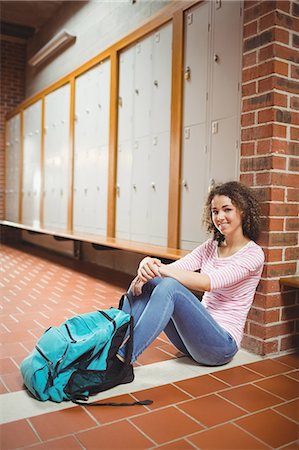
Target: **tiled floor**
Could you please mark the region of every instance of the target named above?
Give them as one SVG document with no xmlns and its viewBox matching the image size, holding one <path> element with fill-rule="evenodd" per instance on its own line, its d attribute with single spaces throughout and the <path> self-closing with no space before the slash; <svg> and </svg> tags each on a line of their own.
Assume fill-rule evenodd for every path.
<svg viewBox="0 0 299 450">
<path fill-rule="evenodd" d="M 1 282 L 2 292 L 0 390 L 1 410 L 1 449 L 29 448 L 54 450 L 59 449 L 194 449 L 222 449 L 229 450 L 282 448 L 299 450 L 299 358 L 296 354 L 264 360 L 241 350 L 230 365 L 220 368 L 204 368 L 179 355 L 162 334 L 144 353 L 136 366 L 136 379 L 131 385 L 125 385 L 104 396 L 115 395 L 116 401 L 150 398 L 155 402 L 149 406 L 88 408 L 66 404 L 41 403 L 29 397 L 23 387 L 18 365 L 30 351 L 43 330 L 50 325 L 61 323 L 64 319 L 78 313 L 117 305 L 118 299 L 128 285 L 130 277 L 76 262 L 29 247 L 17 249 L 3 245 L 1 260 Z M 104 398 L 103 394 L 95 398 Z"/>
</svg>

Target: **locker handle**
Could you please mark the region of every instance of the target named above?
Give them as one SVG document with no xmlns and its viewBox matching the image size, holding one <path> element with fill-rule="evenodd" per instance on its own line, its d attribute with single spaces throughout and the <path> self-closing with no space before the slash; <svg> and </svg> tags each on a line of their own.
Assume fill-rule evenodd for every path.
<svg viewBox="0 0 299 450">
<path fill-rule="evenodd" d="M 151 186 L 154 191 L 156 188 L 156 186 L 154 182 L 153 183 L 152 181 Z"/>
<path fill-rule="evenodd" d="M 118 183 L 116 188 L 117 194 L 118 198 L 120 195 L 120 186 Z"/>
<path fill-rule="evenodd" d="M 119 96 L 119 101 L 118 99 L 119 105 L 121 108 L 123 105 L 123 100 L 121 96 Z"/>
<path fill-rule="evenodd" d="M 215 54 L 214 55 L 214 60 L 215 62 L 219 62 L 219 55 Z"/>
<path fill-rule="evenodd" d="M 158 86 L 158 81 L 156 80 L 155 79 L 154 84 L 157 88 Z"/>
<path fill-rule="evenodd" d="M 215 179 L 211 178 L 213 179 L 210 179 L 208 191 L 211 192 L 211 191 L 215 186 L 216 184 Z"/>
<path fill-rule="evenodd" d="M 184 76 L 185 80 L 189 81 L 191 78 L 191 70 L 189 66 L 187 66 L 185 70 Z"/>
<path fill-rule="evenodd" d="M 136 184 L 133 184 L 133 188 L 136 192 L 137 188 Z"/>
<path fill-rule="evenodd" d="M 182 185 L 183 183 L 183 187 L 187 190 L 188 188 L 188 184 L 186 180 L 183 180 Z"/>
<path fill-rule="evenodd" d="M 135 89 L 135 92 L 138 96 L 139 94 L 139 90 L 137 89 Z"/>
</svg>

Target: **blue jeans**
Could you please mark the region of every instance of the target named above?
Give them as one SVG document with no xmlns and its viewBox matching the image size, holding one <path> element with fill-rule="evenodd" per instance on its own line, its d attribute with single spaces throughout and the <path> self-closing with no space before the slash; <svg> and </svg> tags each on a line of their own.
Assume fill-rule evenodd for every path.
<svg viewBox="0 0 299 450">
<path fill-rule="evenodd" d="M 163 331 L 178 350 L 191 357 L 197 362 L 206 365 L 216 366 L 228 363 L 238 350 L 234 338 L 216 322 L 194 294 L 174 279 L 168 278 L 156 278 L 146 283 L 143 287 L 141 295 L 134 297 L 131 291 L 127 292 L 132 304 L 132 310 L 126 298 L 122 309 L 134 317 L 134 340 L 132 362 L 134 362 L 138 357 L 158 336 Z M 125 354 L 125 344 L 118 352 L 123 358 Z"/>
</svg>

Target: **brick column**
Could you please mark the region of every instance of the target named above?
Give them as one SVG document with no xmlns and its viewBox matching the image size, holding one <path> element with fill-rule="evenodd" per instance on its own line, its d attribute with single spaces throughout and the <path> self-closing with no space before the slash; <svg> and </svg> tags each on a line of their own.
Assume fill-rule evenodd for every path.
<svg viewBox="0 0 299 450">
<path fill-rule="evenodd" d="M 0 106 L 0 218 L 4 219 L 4 206 L 5 174 L 5 125 L 6 115 L 22 102 L 25 97 L 25 75 L 26 53 L 26 42 L 11 37 L 1 36 L 1 60 L 0 67 L 1 71 L 0 94 L 1 103 Z"/>
<path fill-rule="evenodd" d="M 298 146 L 299 128 L 299 65 L 299 35 L 299 4 L 291 1 L 262 1 L 244 1 L 244 10 L 241 141 L 240 180 L 246 184 L 255 188 L 262 203 L 263 223 L 263 231 L 260 241 L 265 253 L 266 261 L 261 281 L 246 326 L 243 347 L 263 355 L 288 351 L 298 346 L 299 318 L 299 292 L 293 289 L 282 290 L 278 278 L 298 273 L 298 250 L 299 150 Z"/>
</svg>

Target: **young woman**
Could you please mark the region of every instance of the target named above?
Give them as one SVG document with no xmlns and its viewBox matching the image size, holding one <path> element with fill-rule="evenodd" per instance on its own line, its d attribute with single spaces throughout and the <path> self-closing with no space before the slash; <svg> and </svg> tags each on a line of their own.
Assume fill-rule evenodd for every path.
<svg viewBox="0 0 299 450">
<path fill-rule="evenodd" d="M 220 365 L 228 363 L 239 349 L 243 334 L 246 318 L 262 273 L 264 258 L 263 250 L 255 243 L 259 233 L 259 205 L 251 190 L 239 182 L 228 182 L 215 187 L 209 194 L 206 205 L 205 220 L 208 230 L 213 233 L 213 237 L 176 262 L 165 265 L 159 259 L 147 257 L 140 262 L 136 277 L 132 282 L 128 294 L 131 298 L 132 312 L 128 300 L 124 304 L 123 309 L 133 315 L 135 323 L 132 361 L 133 363 L 163 330 L 176 348 L 199 363 L 206 365 Z M 204 291 L 202 302 L 190 291 Z M 125 345 L 119 350 L 118 357 L 123 360 L 125 353 Z"/>
</svg>

